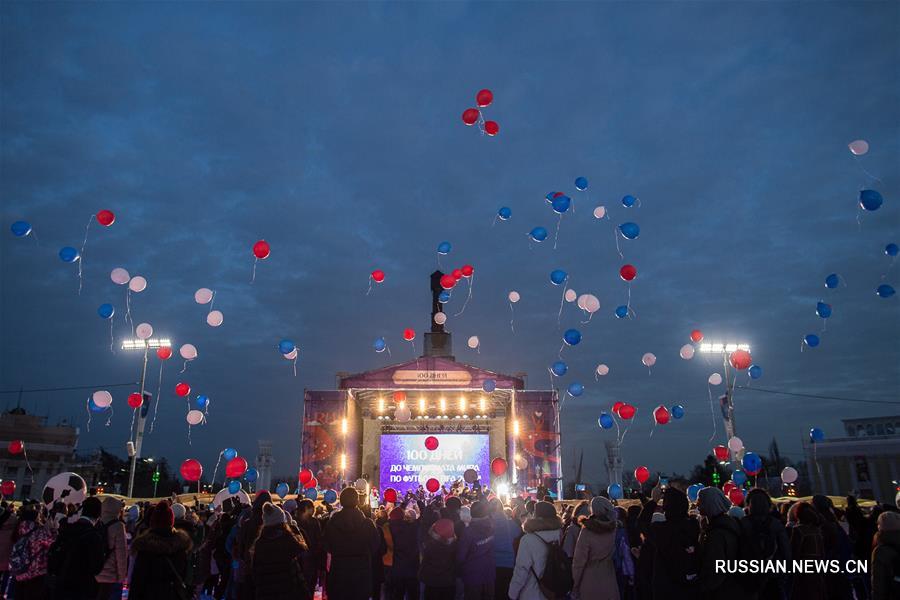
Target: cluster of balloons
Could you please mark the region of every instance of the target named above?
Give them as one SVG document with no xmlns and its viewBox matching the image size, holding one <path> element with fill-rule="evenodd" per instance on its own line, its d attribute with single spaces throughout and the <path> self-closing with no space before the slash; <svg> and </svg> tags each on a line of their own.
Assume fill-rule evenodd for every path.
<svg viewBox="0 0 900 600">
<path fill-rule="evenodd" d="M 463 123 L 467 126 L 472 126 L 477 123 L 481 132 L 489 136 L 494 136 L 498 134 L 499 130 L 499 126 L 497 122 L 490 120 L 485 121 L 482 110 L 491 104 L 493 100 L 493 93 L 488 89 L 483 89 L 476 93 L 476 104 L 478 108 L 468 108 L 462 114 Z"/>
</svg>

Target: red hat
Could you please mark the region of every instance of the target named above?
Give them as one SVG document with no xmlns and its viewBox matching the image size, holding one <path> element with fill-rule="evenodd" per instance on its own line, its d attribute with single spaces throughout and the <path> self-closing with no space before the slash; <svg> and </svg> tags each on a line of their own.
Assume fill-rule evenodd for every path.
<svg viewBox="0 0 900 600">
<path fill-rule="evenodd" d="M 171 507 L 167 501 L 163 500 L 153 507 L 149 522 L 150 529 L 171 530 L 174 526 L 174 513 Z"/>
<path fill-rule="evenodd" d="M 443 518 L 436 521 L 431 528 L 431 532 L 433 536 L 448 542 L 455 538 L 455 532 L 453 520 Z"/>
</svg>

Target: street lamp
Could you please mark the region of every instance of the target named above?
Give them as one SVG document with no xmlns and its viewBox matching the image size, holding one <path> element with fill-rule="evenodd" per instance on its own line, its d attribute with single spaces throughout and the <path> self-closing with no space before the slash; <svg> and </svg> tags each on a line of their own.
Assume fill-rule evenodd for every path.
<svg viewBox="0 0 900 600">
<path fill-rule="evenodd" d="M 734 414 L 733 391 L 736 380 L 736 373 L 729 373 L 729 356 L 739 350 L 750 352 L 750 344 L 730 342 L 726 343 L 712 342 L 704 342 L 700 344 L 699 351 L 706 354 L 721 354 L 723 359 L 724 381 L 726 388 L 725 394 L 721 401 L 724 407 L 723 418 L 727 436 L 729 440 L 736 435 L 736 430 Z M 733 460 L 739 458 L 736 452 L 732 451 Z"/>
<path fill-rule="evenodd" d="M 145 420 L 149 407 L 149 394 L 145 392 L 145 383 L 149 350 L 153 348 L 171 347 L 171 340 L 167 338 L 136 339 L 124 339 L 121 346 L 122 350 L 143 350 L 143 363 L 140 381 L 140 393 L 144 402 L 140 409 L 138 424 L 134 434 L 134 439 L 129 441 L 129 453 L 131 458 L 128 489 L 128 497 L 132 497 L 137 460 L 140 456 L 144 432 Z"/>
</svg>

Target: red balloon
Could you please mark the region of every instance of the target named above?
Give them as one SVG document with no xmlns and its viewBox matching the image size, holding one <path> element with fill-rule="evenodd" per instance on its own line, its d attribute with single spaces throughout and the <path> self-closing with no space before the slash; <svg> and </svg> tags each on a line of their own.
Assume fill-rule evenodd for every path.
<svg viewBox="0 0 900 600">
<path fill-rule="evenodd" d="M 696 329 L 692 331 L 690 335 L 690 339 L 695 343 L 699 343 L 703 338 L 703 332 L 698 329 Z"/>
<path fill-rule="evenodd" d="M 226 463 L 226 477 L 233 479 L 242 477 L 248 468 L 248 463 L 244 458 L 237 456 Z"/>
<path fill-rule="evenodd" d="M 318 482 L 317 478 L 314 477 L 304 484 L 304 488 L 307 489 L 315 488 L 318 486 Z"/>
<path fill-rule="evenodd" d="M 498 134 L 499 130 L 499 126 L 497 122 L 493 121 L 486 121 L 484 125 L 485 133 L 490 136 L 494 136 Z"/>
<path fill-rule="evenodd" d="M 744 500 L 744 494 L 741 488 L 737 487 L 733 487 L 727 494 L 729 499 L 735 506 L 739 506 L 743 504 Z"/>
<path fill-rule="evenodd" d="M 670 419 L 670 414 L 668 409 L 664 406 L 660 405 L 655 409 L 653 413 L 654 419 L 657 424 L 664 425 L 668 423 Z"/>
<path fill-rule="evenodd" d="M 10 454 L 14 455 L 18 455 L 24 451 L 24 440 L 11 440 L 8 445 L 8 450 Z"/>
<path fill-rule="evenodd" d="M 427 450 L 432 451 L 436 450 L 438 448 L 439 444 L 438 438 L 434 436 L 428 436 L 425 440 L 424 444 Z"/>
<path fill-rule="evenodd" d="M 623 280 L 628 281 L 632 281 L 636 277 L 637 271 L 634 266 L 630 264 L 626 264 L 620 268 L 620 276 Z"/>
<path fill-rule="evenodd" d="M 441 276 L 440 280 L 440 284 L 443 289 L 448 290 L 453 288 L 456 284 L 456 278 L 452 275 L 446 274 Z"/>
<path fill-rule="evenodd" d="M 255 257 L 259 259 L 266 259 L 270 254 L 270 245 L 264 240 L 259 240 L 253 245 L 252 250 Z"/>
<path fill-rule="evenodd" d="M 127 401 L 129 406 L 136 409 L 141 406 L 143 402 L 143 398 L 140 393 L 134 392 L 136 393 L 131 393 L 128 397 Z"/>
<path fill-rule="evenodd" d="M 299 480 L 301 484 L 305 484 L 313 478 L 313 474 L 311 470 L 305 468 L 300 470 L 299 475 Z"/>
<path fill-rule="evenodd" d="M 399 403 L 399 402 L 407 400 L 406 399 L 406 392 L 402 391 L 395 391 L 392 396 L 395 402 Z"/>
<path fill-rule="evenodd" d="M 452 273 L 452 277 L 457 281 L 459 281 L 463 276 L 462 270 L 460 269 L 453 269 Z"/>
<path fill-rule="evenodd" d="M 115 220 L 115 216 L 113 212 L 109 210 L 103 210 L 99 211 L 96 215 L 96 220 L 102 225 L 107 227 L 113 224 Z"/>
<path fill-rule="evenodd" d="M 157 357 L 162 360 L 168 360 L 172 355 L 172 351 L 171 347 L 161 347 L 156 350 Z"/>
<path fill-rule="evenodd" d="M 398 498 L 397 492 L 392 488 L 386 488 L 383 493 L 382 497 L 385 502 L 396 503 Z"/>
<path fill-rule="evenodd" d="M 734 484 L 734 482 L 729 480 L 723 485 L 722 489 L 724 493 L 728 496 L 731 490 L 737 488 L 736 484 Z"/>
<path fill-rule="evenodd" d="M 561 192 L 554 192 L 552 198 L 554 198 L 554 199 L 556 198 L 565 195 Z"/>
<path fill-rule="evenodd" d="M 506 460 L 500 457 L 497 457 L 491 461 L 491 470 L 494 476 L 501 476 L 506 473 L 508 465 Z"/>
<path fill-rule="evenodd" d="M 474 272 L 474 267 L 470 265 L 466 264 L 468 265 L 464 265 L 461 269 L 462 276 L 468 278 L 472 276 Z"/>
<path fill-rule="evenodd" d="M 410 328 L 406 328 L 405 330 L 404 328 L 403 336 L 406 341 L 412 341 L 415 339 L 416 335 L 414 329 Z"/>
<path fill-rule="evenodd" d="M 752 363 L 752 357 L 749 351 L 739 349 L 732 353 L 729 360 L 731 365 L 738 370 L 744 370 L 750 367 Z"/>
<path fill-rule="evenodd" d="M 650 476 L 650 473 L 648 468 L 644 466 L 640 466 L 634 470 L 634 476 L 637 481 L 642 484 L 649 480 Z"/>
<path fill-rule="evenodd" d="M 15 492 L 16 486 L 15 481 L 11 480 L 4 480 L 0 485 L 0 493 L 4 496 L 13 496 Z"/>
<path fill-rule="evenodd" d="M 195 459 L 187 459 L 180 465 L 180 472 L 185 481 L 192 482 L 199 481 L 203 471 L 201 463 Z"/>
<path fill-rule="evenodd" d="M 491 104 L 493 99 L 493 95 L 490 89 L 481 89 L 476 95 L 476 102 L 479 107 L 485 107 Z"/>
<path fill-rule="evenodd" d="M 438 480 L 434 478 L 431 478 L 427 480 L 425 487 L 431 493 L 437 492 L 440 487 L 440 484 Z"/>
<path fill-rule="evenodd" d="M 624 405 L 625 407 L 625 403 L 620 401 L 616 401 L 612 407 L 612 412 L 617 415 L 618 415 L 620 410 Z"/>
<path fill-rule="evenodd" d="M 179 382 L 175 387 L 175 391 L 178 396 L 182 397 L 189 396 L 191 389 L 189 384 L 183 382 Z"/>
<path fill-rule="evenodd" d="M 636 409 L 633 405 L 628 404 L 624 404 L 619 410 L 618 414 L 623 420 L 628 420 L 634 417 Z"/>
<path fill-rule="evenodd" d="M 464 111 L 462 115 L 462 119 L 465 125 L 470 126 L 474 125 L 477 121 L 480 113 L 477 109 L 473 108 L 469 108 Z"/>
<path fill-rule="evenodd" d="M 724 462 L 728 460 L 729 455 L 729 451 L 727 447 L 723 445 L 717 445 L 713 450 L 715 457 L 719 462 Z"/>
<path fill-rule="evenodd" d="M 383 282 L 385 278 L 385 274 L 383 270 L 378 269 L 371 272 L 371 276 L 373 280 L 377 283 Z"/>
</svg>

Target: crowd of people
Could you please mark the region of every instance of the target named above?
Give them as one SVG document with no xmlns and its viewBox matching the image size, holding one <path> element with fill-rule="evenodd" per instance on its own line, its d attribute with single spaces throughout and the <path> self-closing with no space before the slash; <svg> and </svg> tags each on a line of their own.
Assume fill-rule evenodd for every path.
<svg viewBox="0 0 900 600">
<path fill-rule="evenodd" d="M 718 487 L 703 488 L 693 504 L 679 485 L 654 488 L 650 496 L 621 507 L 603 495 L 577 503 L 553 503 L 549 499 L 513 498 L 507 502 L 476 486 L 448 496 L 410 493 L 395 504 L 373 506 L 353 487 L 343 489 L 335 506 L 306 499 L 281 501 L 262 490 L 248 506 L 231 497 L 219 506 L 185 506 L 174 499 L 127 507 L 117 497 L 87 497 L 80 505 L 24 503 L 15 510 L 4 502 L 0 510 L 0 563 L 3 597 L 19 600 L 192 600 L 309 600 L 317 596 L 329 600 L 552 600 L 563 598 L 590 600 L 713 599 L 746 600 L 887 600 L 900 598 L 900 509 L 886 505 L 863 511 L 852 496 L 842 511 L 826 496 L 776 506 L 764 489 L 750 489 L 743 507 L 734 507 Z M 868 573 L 735 573 L 715 567 L 720 560 L 837 560 L 842 564 L 854 558 L 868 561 Z"/>
</svg>

